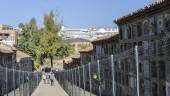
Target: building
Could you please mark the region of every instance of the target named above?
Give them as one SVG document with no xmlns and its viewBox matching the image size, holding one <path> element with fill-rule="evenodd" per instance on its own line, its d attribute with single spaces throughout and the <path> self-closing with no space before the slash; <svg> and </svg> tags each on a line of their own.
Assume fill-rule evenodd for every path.
<svg viewBox="0 0 170 96">
<path fill-rule="evenodd" d="M 63 64 L 63 66 L 65 70 L 66 70 L 78 67 L 79 65 L 80 67 L 80 57 L 74 57 L 72 58 L 70 59 L 72 60 L 66 61 L 64 59 Z"/>
<path fill-rule="evenodd" d="M 3 25 L 1 23 L 0 28 L 0 42 L 3 43 L 13 46 L 16 46 L 17 44 L 17 30 L 12 27 L 13 26 Z"/>
<path fill-rule="evenodd" d="M 64 41 L 68 43 L 72 46 L 73 46 L 75 52 L 74 53 L 79 55 L 79 51 L 88 49 L 92 49 L 92 45 L 90 41 L 86 39 L 78 38 L 69 38 L 71 39 L 67 39 Z"/>
<path fill-rule="evenodd" d="M 106 58 L 111 55 L 118 54 L 119 52 L 119 38 L 118 31 L 117 33 L 109 36 L 104 36 L 101 38 L 95 39 L 97 40 L 92 41 L 93 47 L 93 53 L 91 59 L 92 57 L 92 61 L 100 60 Z"/>
<path fill-rule="evenodd" d="M 14 68 L 15 67 L 16 59 L 16 48 L 10 46 L 0 43 L 0 66 L 3 67 Z"/>
<path fill-rule="evenodd" d="M 33 71 L 34 63 L 33 58 L 29 55 L 21 51 L 17 50 L 16 53 L 16 60 L 17 64 L 16 68 L 21 70 L 28 71 Z"/>
<path fill-rule="evenodd" d="M 170 57 L 169 59 L 170 53 L 170 46 L 169 48 L 170 40 L 170 1 L 168 0 L 162 0 L 162 1 L 152 4 L 141 9 L 126 16 L 124 16 L 114 21 L 118 26 L 119 27 L 120 35 L 119 44 L 120 42 L 120 53 L 122 53 L 126 52 L 124 58 L 117 59 L 115 62 L 116 72 L 115 74 L 116 82 L 115 88 L 116 92 L 116 96 L 136 96 L 136 83 L 134 83 L 136 79 L 135 70 L 136 69 L 133 57 L 134 57 L 133 52 L 134 51 L 129 51 L 134 49 L 134 46 L 138 45 L 139 46 L 138 51 L 139 49 L 139 76 L 140 96 L 170 96 L 170 70 L 169 72 L 170 64 Z"/>
<path fill-rule="evenodd" d="M 89 63 L 90 62 L 91 62 L 92 51 L 94 50 L 91 49 L 86 50 L 80 51 L 80 61 L 81 65 L 85 65 Z"/>
<path fill-rule="evenodd" d="M 79 38 L 86 39 L 92 41 L 98 38 L 98 37 L 102 37 L 104 34 L 106 36 L 107 34 L 107 36 L 111 34 L 114 34 L 114 32 L 117 32 L 117 29 L 114 29 L 114 30 L 111 28 L 102 28 L 104 27 L 96 28 L 82 29 L 73 29 L 65 28 L 63 27 L 61 31 L 60 33 L 59 31 L 59 36 L 61 36 L 66 39 L 71 38 Z"/>
</svg>

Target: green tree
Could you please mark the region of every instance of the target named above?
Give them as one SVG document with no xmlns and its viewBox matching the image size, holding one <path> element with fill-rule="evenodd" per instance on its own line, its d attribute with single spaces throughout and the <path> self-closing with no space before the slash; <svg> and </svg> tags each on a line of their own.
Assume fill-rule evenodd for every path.
<svg viewBox="0 0 170 96">
<path fill-rule="evenodd" d="M 60 44 L 61 38 L 57 35 L 61 28 L 61 24 L 59 22 L 55 21 L 55 17 L 53 11 L 49 12 L 51 13 L 45 15 L 44 18 L 44 26 L 42 35 L 40 41 L 40 45 L 46 55 L 46 56 L 50 58 L 51 67 L 53 67 L 53 59 L 55 55 L 56 50 L 60 47 Z"/>
<path fill-rule="evenodd" d="M 37 23 L 35 18 L 32 18 L 29 23 L 21 23 L 19 24 L 19 28 L 21 28 L 23 33 L 22 34 L 21 38 L 19 41 L 19 46 L 21 50 L 29 54 L 34 58 L 35 62 L 39 64 L 43 64 L 43 62 L 45 59 L 46 58 L 50 58 L 51 67 L 53 67 L 53 59 L 54 57 L 58 57 L 62 58 L 66 56 L 69 56 L 73 51 L 73 49 L 70 44 L 67 43 L 62 41 L 62 38 L 58 36 L 58 32 L 60 31 L 62 23 L 57 20 L 55 15 L 53 11 L 52 10 L 49 14 L 45 14 L 44 17 L 44 25 L 42 28 L 38 28 Z"/>
</svg>

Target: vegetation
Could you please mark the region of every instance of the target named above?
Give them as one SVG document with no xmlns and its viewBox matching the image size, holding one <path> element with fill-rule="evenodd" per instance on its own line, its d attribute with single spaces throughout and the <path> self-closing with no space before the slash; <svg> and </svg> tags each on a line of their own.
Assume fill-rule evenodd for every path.
<svg viewBox="0 0 170 96">
<path fill-rule="evenodd" d="M 35 18 L 32 18 L 29 23 L 23 24 L 25 23 L 20 23 L 18 27 L 22 29 L 22 34 L 20 39 L 19 42 L 19 48 L 23 51 L 29 54 L 34 58 L 36 63 L 39 64 L 43 64 L 43 63 L 46 58 L 50 58 L 51 63 L 51 67 L 53 67 L 53 58 L 56 57 L 62 58 L 71 54 L 72 50 L 71 46 L 69 44 L 65 43 L 62 42 L 62 38 L 57 35 L 61 28 L 61 22 L 59 22 L 56 20 L 56 16 L 54 14 L 52 10 L 49 14 L 45 14 L 44 17 L 44 25 L 42 28 L 38 28 Z"/>
</svg>

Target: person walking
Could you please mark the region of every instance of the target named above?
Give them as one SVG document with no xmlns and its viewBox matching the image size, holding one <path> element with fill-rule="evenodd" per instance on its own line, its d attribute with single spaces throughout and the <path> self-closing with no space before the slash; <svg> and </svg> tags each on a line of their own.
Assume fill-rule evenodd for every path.
<svg viewBox="0 0 170 96">
<path fill-rule="evenodd" d="M 55 85 L 54 84 L 54 76 L 53 72 L 51 72 L 50 77 L 51 86 Z"/>
<path fill-rule="evenodd" d="M 42 76 L 44 84 L 46 83 L 46 75 L 44 73 L 43 76 Z"/>
<path fill-rule="evenodd" d="M 50 79 L 50 75 L 48 73 L 46 76 L 47 84 L 49 84 Z"/>
</svg>

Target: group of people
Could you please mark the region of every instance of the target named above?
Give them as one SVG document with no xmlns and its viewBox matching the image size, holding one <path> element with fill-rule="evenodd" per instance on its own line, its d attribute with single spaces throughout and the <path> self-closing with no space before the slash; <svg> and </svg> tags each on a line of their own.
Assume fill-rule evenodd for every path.
<svg viewBox="0 0 170 96">
<path fill-rule="evenodd" d="M 53 73 L 44 73 L 42 77 L 43 79 L 44 84 L 49 84 L 50 83 L 52 87 L 54 83 L 54 77 Z"/>
</svg>

